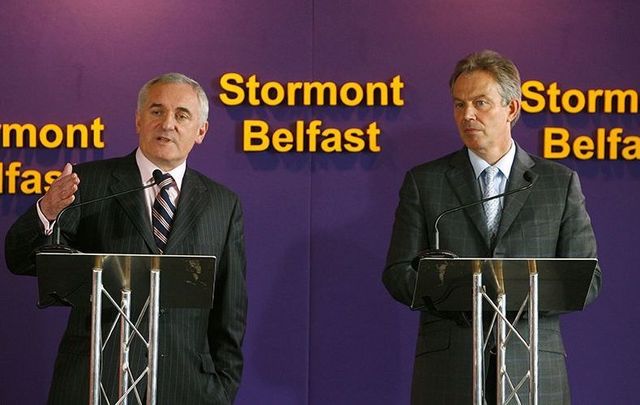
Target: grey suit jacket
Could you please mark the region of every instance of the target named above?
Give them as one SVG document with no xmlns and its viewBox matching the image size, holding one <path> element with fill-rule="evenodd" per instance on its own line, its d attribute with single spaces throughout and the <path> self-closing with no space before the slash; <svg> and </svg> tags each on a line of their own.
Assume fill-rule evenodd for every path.
<svg viewBox="0 0 640 405">
<path fill-rule="evenodd" d="M 213 308 L 209 310 L 161 308 L 159 340 L 158 399 L 160 404 L 227 404 L 232 402 L 239 385 L 242 369 L 241 345 L 244 335 L 247 303 L 242 215 L 239 200 L 231 191 L 193 170 L 187 168 L 165 254 L 214 255 L 218 258 Z M 64 241 L 81 252 L 157 254 L 142 191 L 68 211 L 61 220 Z M 88 397 L 90 312 L 72 308 L 67 327 L 59 347 L 49 399 L 50 404 L 86 404 Z M 134 154 L 125 157 L 82 164 L 74 168 L 82 181 L 74 204 L 142 186 Z M 16 274 L 35 275 L 33 250 L 47 242 L 34 206 L 18 219 L 6 236 L 6 258 L 9 269 Z M 115 344 L 106 346 L 102 378 L 106 391 L 116 393 L 118 352 Z M 130 351 L 131 369 L 137 372 L 143 370 L 146 363 L 146 348 L 135 342 Z M 104 326 L 116 316 L 115 310 L 106 308 L 103 317 Z"/>
<path fill-rule="evenodd" d="M 461 257 L 596 257 L 596 244 L 577 174 L 564 166 L 530 155 L 518 146 L 506 190 L 518 189 L 528 183 L 526 178 L 535 179 L 535 185 L 528 190 L 505 197 L 500 226 L 495 241 L 491 243 L 481 203 L 443 218 L 439 225 L 440 247 L 452 251 Z M 416 272 L 409 266 L 418 251 L 434 248 L 434 219 L 447 209 L 480 200 L 481 192 L 468 157 L 468 151 L 464 148 L 457 152 L 414 168 L 408 172 L 402 186 L 383 278 L 384 285 L 395 299 L 410 306 Z M 417 341 L 412 390 L 412 404 L 459 404 L 472 403 L 472 330 L 458 313 L 423 311 Z M 541 316 L 539 323 L 540 358 L 539 367 L 539 400 L 545 404 L 564 404 L 570 402 L 565 363 L 565 354 L 557 315 Z M 507 367 L 515 383 L 523 376 L 528 365 L 527 353 L 517 339 L 511 339 L 507 351 Z M 588 303 L 597 297 L 600 286 L 600 272 L 598 268 L 590 288 Z M 521 323 L 518 328 L 526 335 L 527 327 Z M 527 398 L 528 392 L 526 387 L 521 392 L 521 398 Z"/>
</svg>

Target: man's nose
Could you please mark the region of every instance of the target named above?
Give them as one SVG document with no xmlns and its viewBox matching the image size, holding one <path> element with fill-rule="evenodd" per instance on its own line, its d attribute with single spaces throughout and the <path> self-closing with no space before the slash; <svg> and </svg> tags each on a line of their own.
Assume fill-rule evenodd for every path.
<svg viewBox="0 0 640 405">
<path fill-rule="evenodd" d="M 175 117 L 171 114 L 166 114 L 163 118 L 162 125 L 163 129 L 168 130 L 174 129 L 175 127 L 176 122 Z"/>
<path fill-rule="evenodd" d="M 475 108 L 471 105 L 468 105 L 464 107 L 463 116 L 465 120 L 475 120 L 476 116 L 476 112 Z"/>
</svg>

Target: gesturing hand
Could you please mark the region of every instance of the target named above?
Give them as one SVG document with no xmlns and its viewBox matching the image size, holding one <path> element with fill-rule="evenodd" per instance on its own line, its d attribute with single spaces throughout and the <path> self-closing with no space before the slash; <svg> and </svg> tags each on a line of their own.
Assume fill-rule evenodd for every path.
<svg viewBox="0 0 640 405">
<path fill-rule="evenodd" d="M 80 182 L 79 176 L 72 172 L 73 167 L 70 163 L 66 163 L 60 176 L 52 184 L 40 202 L 40 209 L 49 221 L 53 221 L 62 210 L 73 202 L 75 198 L 74 193 L 78 190 L 78 186 Z"/>
</svg>

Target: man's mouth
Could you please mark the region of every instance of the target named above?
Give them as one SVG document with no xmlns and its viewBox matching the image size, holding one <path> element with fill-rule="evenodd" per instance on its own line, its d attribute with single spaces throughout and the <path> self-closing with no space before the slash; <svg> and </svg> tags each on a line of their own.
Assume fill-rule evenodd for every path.
<svg viewBox="0 0 640 405">
<path fill-rule="evenodd" d="M 156 136 L 156 140 L 162 143 L 169 143 L 173 142 L 173 139 L 169 137 L 162 136 L 158 136 L 157 138 Z"/>
</svg>

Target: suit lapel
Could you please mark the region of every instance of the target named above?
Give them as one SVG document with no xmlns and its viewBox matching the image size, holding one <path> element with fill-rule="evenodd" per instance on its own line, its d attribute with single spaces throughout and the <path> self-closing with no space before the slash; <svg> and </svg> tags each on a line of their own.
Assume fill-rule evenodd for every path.
<svg viewBox="0 0 640 405">
<path fill-rule="evenodd" d="M 207 198 L 206 187 L 195 174 L 192 170 L 188 169 L 185 173 L 178 203 L 177 210 L 172 225 L 171 230 L 165 251 L 165 253 L 171 252 L 172 248 L 176 246 L 180 246 L 182 242 L 189 234 L 193 228 L 195 222 L 202 214 L 206 207 L 208 199 Z"/>
<path fill-rule="evenodd" d="M 142 190 L 137 192 L 123 195 L 115 198 L 122 207 L 127 216 L 145 242 L 151 252 L 156 252 L 157 248 L 153 236 L 145 204 L 144 195 Z M 141 186 L 139 170 L 135 161 L 135 155 L 131 154 L 124 164 L 118 167 L 112 172 L 113 180 L 110 186 L 110 190 L 113 194 L 133 189 Z"/>
<path fill-rule="evenodd" d="M 529 155 L 516 144 L 517 149 L 510 175 L 506 191 L 514 190 L 525 186 L 538 177 L 537 174 L 529 170 L 535 164 Z M 499 240 L 509 229 L 517 217 L 528 198 L 533 188 L 531 188 L 505 197 L 503 209 L 501 216 L 501 220 L 496 240 Z M 525 179 L 525 172 L 529 171 L 530 180 Z"/>
<path fill-rule="evenodd" d="M 460 205 L 467 204 L 481 199 L 481 192 L 472 167 L 468 158 L 467 149 L 463 148 L 451 158 L 451 168 L 446 172 L 447 179 L 450 185 L 457 197 Z M 482 204 L 477 204 L 467 208 L 464 211 L 474 225 L 482 236 L 487 246 L 490 247 L 490 239 L 484 213 Z"/>
</svg>

